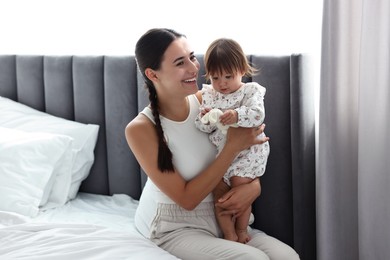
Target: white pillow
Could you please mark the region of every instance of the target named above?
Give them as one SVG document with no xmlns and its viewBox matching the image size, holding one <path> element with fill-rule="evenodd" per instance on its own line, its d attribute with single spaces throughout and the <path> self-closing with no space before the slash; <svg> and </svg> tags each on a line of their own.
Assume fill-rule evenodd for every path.
<svg viewBox="0 0 390 260">
<path fill-rule="evenodd" d="M 50 193 L 52 180 L 58 175 L 62 175 L 69 172 L 72 159 L 72 153 L 71 149 L 72 141 L 70 137 L 45 133 L 30 133 L 17 130 L 0 127 L 0 210 L 14 212 L 32 217 L 36 216 L 39 211 L 40 204 L 46 193 Z"/>
<path fill-rule="evenodd" d="M 4 97 L 0 97 L 0 126 L 31 132 L 44 132 L 65 135 L 73 138 L 72 148 L 74 160 L 72 167 L 72 177 L 71 186 L 67 198 L 68 200 L 75 198 L 82 181 L 87 178 L 94 160 L 94 149 L 97 141 L 99 126 L 92 124 L 85 124 L 57 117 L 50 115 Z"/>
<path fill-rule="evenodd" d="M 64 152 L 62 160 L 57 164 L 52 176 L 47 185 L 44 192 L 43 197 L 39 205 L 42 210 L 53 208 L 64 205 L 68 200 L 68 195 L 70 190 L 72 178 L 71 173 L 72 167 L 74 160 L 74 155 L 72 149 L 72 145 L 73 139 L 67 136 L 62 136 L 71 140 L 71 142 L 66 151 Z M 43 133 L 47 135 L 53 135 L 48 133 Z M 17 132 L 18 130 L 13 129 Z"/>
<path fill-rule="evenodd" d="M 74 154 L 72 150 L 73 138 L 62 135 L 58 135 L 67 138 L 71 140 L 70 144 L 67 148 L 63 155 L 62 161 L 59 162 L 55 169 L 51 179 L 46 187 L 40 206 L 41 209 L 44 210 L 64 205 L 68 200 L 68 195 L 71 187 L 72 181 L 72 168 L 74 161 Z M 44 134 L 52 135 L 48 133 Z"/>
</svg>

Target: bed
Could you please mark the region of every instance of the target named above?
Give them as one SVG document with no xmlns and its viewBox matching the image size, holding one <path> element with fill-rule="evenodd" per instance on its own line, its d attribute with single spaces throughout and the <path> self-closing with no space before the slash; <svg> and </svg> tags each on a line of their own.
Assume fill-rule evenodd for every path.
<svg viewBox="0 0 390 260">
<path fill-rule="evenodd" d="M 177 259 L 141 236 L 134 226 L 134 214 L 146 177 L 127 145 L 124 134 L 124 127 L 148 102 L 134 56 L 76 56 L 0 55 L 0 259 L 149 259 Z M 315 259 L 315 204 L 314 91 L 310 80 L 310 67 L 304 55 L 295 54 L 283 56 L 248 55 L 249 60 L 261 71 L 258 75 L 245 79 L 256 81 L 267 88 L 265 99 L 267 134 L 271 139 L 271 152 L 268 162 L 266 173 L 262 178 L 262 195 L 254 202 L 253 211 L 256 220 L 252 225 L 274 236 L 295 248 L 303 259 Z M 200 86 L 204 81 L 203 55 L 196 55 L 202 65 L 198 80 Z"/>
</svg>

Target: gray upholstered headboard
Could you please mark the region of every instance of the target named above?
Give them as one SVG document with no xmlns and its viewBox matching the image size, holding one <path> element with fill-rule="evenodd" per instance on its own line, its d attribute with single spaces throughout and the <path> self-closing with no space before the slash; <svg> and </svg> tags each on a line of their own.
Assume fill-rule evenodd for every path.
<svg viewBox="0 0 390 260">
<path fill-rule="evenodd" d="M 99 135 L 95 153 L 95 161 L 90 174 L 81 187 L 81 191 L 102 194 L 125 193 L 138 200 L 142 189 L 145 177 L 127 145 L 124 134 L 125 125 L 147 104 L 147 97 L 133 56 L 52 56 L 0 55 L 0 95 L 9 98 L 50 114 L 72 120 L 100 125 Z M 305 60 L 302 55 L 280 56 L 264 56 L 248 55 L 250 60 L 261 72 L 251 79 L 266 87 L 267 91 L 265 98 L 266 118 L 266 132 L 270 139 L 271 151 L 265 175 L 261 178 L 262 184 L 262 196 L 254 203 L 255 226 L 291 245 L 297 250 L 302 259 L 315 259 L 315 171 L 314 126 L 314 101 L 313 88 L 305 79 Z M 199 78 L 200 84 L 204 82 L 204 69 L 202 65 Z M 203 55 L 198 55 L 199 62 L 203 64 Z"/>
</svg>

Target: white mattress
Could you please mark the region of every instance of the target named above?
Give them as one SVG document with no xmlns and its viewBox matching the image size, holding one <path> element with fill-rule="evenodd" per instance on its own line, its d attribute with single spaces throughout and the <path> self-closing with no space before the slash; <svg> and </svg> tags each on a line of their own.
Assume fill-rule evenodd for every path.
<svg viewBox="0 0 390 260">
<path fill-rule="evenodd" d="M 126 195 L 120 195 L 106 196 L 83 193 L 79 193 L 77 197 L 62 207 L 42 212 L 36 218 L 28 218 L 15 213 L 0 211 L 0 259 L 62 259 L 66 260 L 73 259 L 153 259 L 166 260 L 177 259 L 138 233 L 134 225 L 134 214 L 139 202 Z"/>
</svg>

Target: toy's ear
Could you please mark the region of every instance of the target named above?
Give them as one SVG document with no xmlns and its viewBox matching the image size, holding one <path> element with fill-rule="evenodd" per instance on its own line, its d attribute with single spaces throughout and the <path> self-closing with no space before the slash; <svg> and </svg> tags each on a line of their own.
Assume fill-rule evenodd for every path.
<svg viewBox="0 0 390 260">
<path fill-rule="evenodd" d="M 222 114 L 222 111 L 218 109 L 212 109 L 208 112 L 209 116 L 208 119 L 210 122 L 211 123 L 217 123 L 219 122 L 219 118 Z"/>
<path fill-rule="evenodd" d="M 217 123 L 217 127 L 223 134 L 227 134 L 227 130 L 229 127 L 229 125 L 224 125 L 220 123 Z"/>
<path fill-rule="evenodd" d="M 209 122 L 209 113 L 205 113 L 207 114 L 203 115 L 202 119 L 201 117 L 201 122 L 204 124 L 208 124 Z"/>
</svg>

